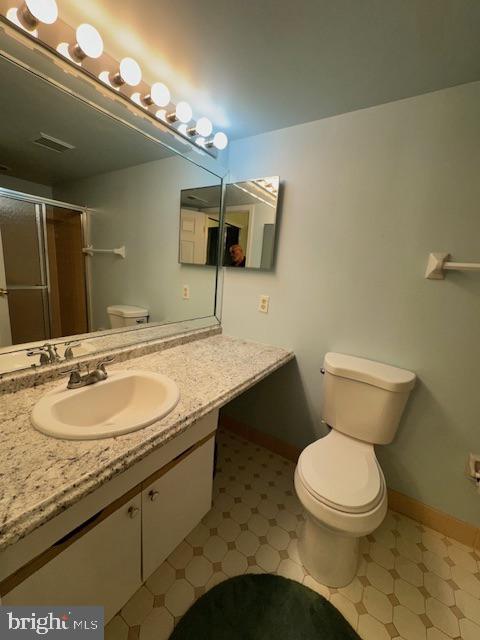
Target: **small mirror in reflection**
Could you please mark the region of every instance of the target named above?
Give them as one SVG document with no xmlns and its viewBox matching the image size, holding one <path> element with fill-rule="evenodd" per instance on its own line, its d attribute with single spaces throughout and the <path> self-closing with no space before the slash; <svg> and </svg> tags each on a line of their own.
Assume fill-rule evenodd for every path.
<svg viewBox="0 0 480 640">
<path fill-rule="evenodd" d="M 279 177 L 275 176 L 228 184 L 226 188 L 225 198 L 224 249 L 222 261 L 223 266 L 269 270 L 273 268 L 278 205 Z M 184 264 L 215 265 L 219 249 L 219 187 L 206 187 L 183 190 L 181 194 L 179 261 Z"/>
</svg>

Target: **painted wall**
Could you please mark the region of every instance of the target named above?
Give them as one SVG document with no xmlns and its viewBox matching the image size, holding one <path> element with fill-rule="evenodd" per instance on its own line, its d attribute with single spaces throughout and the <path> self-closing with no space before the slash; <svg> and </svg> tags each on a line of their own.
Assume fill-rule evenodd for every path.
<svg viewBox="0 0 480 640">
<path fill-rule="evenodd" d="M 114 304 L 126 304 L 142 306 L 150 309 L 150 321 L 169 322 L 214 315 L 215 267 L 180 265 L 178 261 L 178 246 L 180 195 L 182 189 L 219 184 L 219 180 L 212 174 L 180 157 L 172 157 L 54 187 L 54 197 L 87 206 L 94 210 L 90 217 L 91 241 L 96 248 L 111 248 L 126 245 L 126 260 L 112 255 L 98 255 L 91 258 L 93 315 L 94 329 L 109 326 L 105 307 Z M 185 283 L 190 286 L 190 300 L 182 299 L 182 287 Z"/>
<path fill-rule="evenodd" d="M 52 188 L 51 186 L 25 180 L 11 176 L 5 175 L 0 175 L 0 187 L 47 198 L 52 198 Z"/>
<path fill-rule="evenodd" d="M 377 449 L 389 486 L 464 520 L 480 525 L 480 497 L 463 472 L 468 451 L 480 451 L 480 273 L 450 273 L 444 282 L 424 279 L 427 257 L 430 251 L 450 251 L 457 260 L 480 260 L 480 83 L 474 83 L 237 141 L 230 148 L 231 179 L 242 180 L 261 175 L 280 175 L 284 185 L 276 270 L 268 273 L 225 270 L 223 321 L 225 333 L 292 348 L 298 359 L 226 407 L 229 414 L 301 447 L 325 433 L 321 423 L 322 381 L 320 370 L 324 353 L 330 350 L 359 355 L 416 371 L 419 380 L 393 445 Z M 267 316 L 257 311 L 259 294 L 270 294 L 270 310 Z"/>
</svg>

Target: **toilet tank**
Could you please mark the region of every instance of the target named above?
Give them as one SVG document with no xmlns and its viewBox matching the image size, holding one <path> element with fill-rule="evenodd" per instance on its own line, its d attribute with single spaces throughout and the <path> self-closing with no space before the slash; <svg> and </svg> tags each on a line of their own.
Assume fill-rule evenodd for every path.
<svg viewBox="0 0 480 640">
<path fill-rule="evenodd" d="M 325 355 L 324 362 L 325 383 L 324 390 L 323 416 L 328 425 L 341 432 L 362 441 L 375 444 L 388 444 L 393 440 L 402 414 L 411 390 L 415 383 L 416 376 L 412 372 L 392 366 L 353 356 L 330 352 Z"/>
<path fill-rule="evenodd" d="M 112 305 L 107 307 L 107 312 L 109 316 L 111 328 L 118 328 L 144 324 L 148 322 L 149 310 L 142 307 L 131 305 Z"/>
</svg>

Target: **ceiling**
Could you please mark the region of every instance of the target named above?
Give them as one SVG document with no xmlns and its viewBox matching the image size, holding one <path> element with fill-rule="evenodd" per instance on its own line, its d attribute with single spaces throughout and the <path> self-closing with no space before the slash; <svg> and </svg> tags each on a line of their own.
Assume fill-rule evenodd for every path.
<svg viewBox="0 0 480 640">
<path fill-rule="evenodd" d="M 169 84 L 177 101 L 181 98 L 190 100 L 196 115 L 207 115 L 232 138 L 240 138 L 440 89 L 480 79 L 480 2 L 476 0 L 223 0 L 121 0 L 58 0 L 61 18 L 74 26 L 85 20 L 96 25 L 104 37 L 107 50 L 118 59 L 131 54 L 141 64 L 147 81 L 162 80 Z"/>
<path fill-rule="evenodd" d="M 152 141 L 133 129 L 104 114 L 0 57 L 0 86 L 8 87 L 8 91 L 2 91 L 0 103 L 0 165 L 8 166 L 9 170 L 3 174 L 44 184 L 51 185 L 120 169 L 167 157 L 170 153 L 165 147 Z M 43 148 L 33 143 L 41 132 L 75 147 L 61 153 Z"/>
</svg>

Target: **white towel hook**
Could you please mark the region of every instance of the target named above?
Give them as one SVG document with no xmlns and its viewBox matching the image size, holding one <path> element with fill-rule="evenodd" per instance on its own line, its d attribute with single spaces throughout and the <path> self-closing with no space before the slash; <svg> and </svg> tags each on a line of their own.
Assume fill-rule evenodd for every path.
<svg viewBox="0 0 480 640">
<path fill-rule="evenodd" d="M 126 258 L 126 249 L 124 245 L 118 248 L 110 249 L 94 249 L 92 245 L 89 245 L 81 251 L 85 254 L 92 256 L 96 253 L 109 253 L 121 256 L 122 258 Z"/>
</svg>

